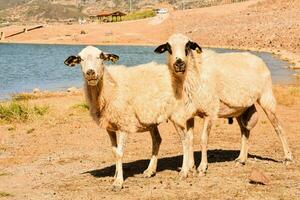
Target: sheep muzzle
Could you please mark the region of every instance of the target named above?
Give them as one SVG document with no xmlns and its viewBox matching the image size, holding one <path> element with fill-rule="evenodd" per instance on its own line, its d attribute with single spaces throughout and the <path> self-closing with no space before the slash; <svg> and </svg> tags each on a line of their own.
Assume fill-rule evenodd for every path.
<svg viewBox="0 0 300 200">
<path fill-rule="evenodd" d="M 91 69 L 89 69 L 85 74 L 85 78 L 88 83 L 88 84 L 92 86 L 97 84 L 99 79 L 95 71 Z"/>
<path fill-rule="evenodd" d="M 175 72 L 180 73 L 178 72 L 183 73 L 184 73 L 186 69 L 186 64 L 183 60 L 179 59 L 177 59 L 175 63 L 173 65 Z"/>
</svg>

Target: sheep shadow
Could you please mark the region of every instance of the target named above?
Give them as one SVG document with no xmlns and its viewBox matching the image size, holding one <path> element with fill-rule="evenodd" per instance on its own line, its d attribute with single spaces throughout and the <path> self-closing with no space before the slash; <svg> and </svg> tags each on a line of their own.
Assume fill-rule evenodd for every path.
<svg viewBox="0 0 300 200">
<path fill-rule="evenodd" d="M 215 163 L 233 161 L 237 158 L 239 154 L 239 150 L 224 150 L 217 149 L 213 150 L 208 150 L 208 163 Z M 140 174 L 146 169 L 149 163 L 149 159 L 141 159 L 143 160 L 132 161 L 134 162 L 123 163 L 124 179 Z M 182 163 L 182 154 L 177 156 L 167 157 L 158 159 L 157 173 L 162 171 L 167 170 L 179 171 Z M 93 176 L 98 178 L 105 177 L 110 177 L 114 176 L 115 170 L 115 165 L 111 165 L 103 168 L 84 172 L 81 174 L 89 174 Z M 247 158 L 255 158 L 264 161 L 279 162 L 279 161 L 269 158 L 249 154 Z M 194 153 L 196 166 L 200 165 L 201 157 L 201 153 L 202 152 L 198 151 Z"/>
</svg>

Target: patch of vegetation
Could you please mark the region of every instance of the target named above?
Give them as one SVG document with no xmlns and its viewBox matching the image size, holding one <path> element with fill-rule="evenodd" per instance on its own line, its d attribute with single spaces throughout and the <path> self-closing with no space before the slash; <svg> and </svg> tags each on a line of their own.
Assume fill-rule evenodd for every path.
<svg viewBox="0 0 300 200">
<path fill-rule="evenodd" d="M 3 172 L 5 173 L 0 173 L 0 176 L 9 176 L 13 174 L 9 173 Z"/>
<path fill-rule="evenodd" d="M 49 108 L 48 106 L 36 106 L 38 105 L 30 106 L 27 102 L 23 102 L 13 101 L 12 102 L 2 103 L 0 105 L 0 123 L 24 122 L 31 120 L 37 117 L 45 115 L 48 112 Z"/>
<path fill-rule="evenodd" d="M 71 107 L 74 109 L 85 111 L 88 111 L 89 110 L 89 106 L 85 103 L 79 103 L 74 105 Z"/>
<path fill-rule="evenodd" d="M 35 130 L 35 128 L 30 128 L 32 129 L 27 130 L 27 134 L 30 134 L 34 132 Z"/>
<path fill-rule="evenodd" d="M 12 126 L 10 128 L 9 126 L 7 130 L 10 131 L 15 131 L 16 129 L 16 127 Z"/>
<path fill-rule="evenodd" d="M 33 94 L 21 93 L 20 94 L 16 94 L 12 96 L 12 100 L 15 101 L 24 101 L 28 100 L 37 99 L 37 96 Z"/>
<path fill-rule="evenodd" d="M 296 87 L 289 87 L 289 92 L 292 96 L 299 97 L 300 97 L 300 88 Z"/>
<path fill-rule="evenodd" d="M 0 191 L 0 198 L 3 197 L 11 197 L 14 196 L 6 192 Z"/>
<path fill-rule="evenodd" d="M 138 11 L 130 13 L 129 13 L 125 16 L 123 18 L 124 21 L 133 20 L 135 20 L 147 18 L 156 16 L 156 13 L 152 10 L 144 10 L 142 11 Z"/>
<path fill-rule="evenodd" d="M 295 104 L 298 100 L 299 102 L 300 92 L 300 88 L 298 87 L 292 86 L 288 86 L 290 87 L 275 87 L 274 89 L 274 93 L 278 104 L 287 106 L 291 106 Z"/>
</svg>

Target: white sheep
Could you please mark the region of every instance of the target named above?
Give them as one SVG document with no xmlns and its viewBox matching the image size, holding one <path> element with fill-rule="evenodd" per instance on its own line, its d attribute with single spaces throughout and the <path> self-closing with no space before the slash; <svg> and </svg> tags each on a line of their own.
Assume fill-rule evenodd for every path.
<svg viewBox="0 0 300 200">
<path fill-rule="evenodd" d="M 292 161 L 292 155 L 287 143 L 285 134 L 275 114 L 276 102 L 272 90 L 272 84 L 270 72 L 261 58 L 249 53 L 237 53 L 211 54 L 202 59 L 200 55 L 201 49 L 197 43 L 193 42 L 187 37 L 181 34 L 174 34 L 169 39 L 167 43 L 156 48 L 155 52 L 160 54 L 168 50 L 167 61 L 173 82 L 174 91 L 185 101 L 186 115 L 181 117 L 187 120 L 196 115 L 204 117 L 204 122 L 201 139 L 202 153 L 201 165 L 198 168 L 199 173 L 203 175 L 207 169 L 207 146 L 208 136 L 213 121 L 219 117 L 223 118 L 234 117 L 236 118 L 240 127 L 242 135 L 242 141 L 240 154 L 236 161 L 242 163 L 246 162 L 248 151 L 248 138 L 251 130 L 257 122 L 257 112 L 254 104 L 257 102 L 262 108 L 268 117 L 281 141 L 283 148 L 286 162 Z M 194 162 L 192 152 L 192 145 L 189 143 L 189 162 Z"/>
<path fill-rule="evenodd" d="M 92 118 L 103 128 L 107 130 L 111 140 L 113 151 L 116 157 L 116 169 L 115 180 L 113 184 L 113 189 L 118 190 L 122 188 L 123 182 L 122 159 L 124 151 L 125 141 L 127 133 L 150 131 L 153 143 L 152 150 L 152 157 L 149 165 L 147 169 L 144 173 L 146 177 L 150 177 L 155 174 L 157 166 L 157 156 L 161 140 L 157 126 L 159 124 L 166 121 L 177 107 L 181 105 L 180 101 L 174 96 L 171 84 L 171 77 L 167 65 L 154 63 L 154 62 L 133 67 L 128 68 L 124 66 L 105 67 L 103 62 L 109 60 L 114 61 L 118 59 L 118 56 L 104 53 L 96 47 L 88 46 L 81 51 L 77 56 L 71 56 L 65 60 L 65 64 L 69 66 L 74 66 L 77 64 L 81 64 L 85 84 L 84 89 Z M 182 140 L 183 144 L 189 144 L 186 140 L 185 133 L 182 133 Z M 120 136 L 117 143 L 116 132 Z"/>
</svg>

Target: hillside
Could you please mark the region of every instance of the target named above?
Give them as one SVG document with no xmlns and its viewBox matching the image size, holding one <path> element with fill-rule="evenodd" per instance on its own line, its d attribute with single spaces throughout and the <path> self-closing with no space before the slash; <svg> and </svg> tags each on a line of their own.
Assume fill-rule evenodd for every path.
<svg viewBox="0 0 300 200">
<path fill-rule="evenodd" d="M 46 0 L 0 0 L 0 21 L 21 22 L 29 21 L 33 22 L 40 21 L 53 21 L 64 20 L 92 14 L 93 15 L 98 13 L 103 10 L 120 10 L 124 12 L 130 12 L 130 6 L 129 1 L 119 0 Z M 157 8 L 164 7 L 178 9 L 186 9 L 210 6 L 233 2 L 245 1 L 247 0 L 187 0 L 183 5 L 182 0 L 131 0 L 131 10 L 134 11 L 149 8 Z"/>
<path fill-rule="evenodd" d="M 14 1 L 10 0 L 6 1 L 0 0 L 0 20 L 3 21 L 20 22 L 29 21 L 33 22 L 42 21 L 51 21 L 64 20 L 72 18 L 77 18 L 85 15 L 81 11 L 81 9 L 71 4 L 62 4 L 47 0 L 30 0 L 32 1 L 24 0 L 20 0 Z"/>
</svg>

